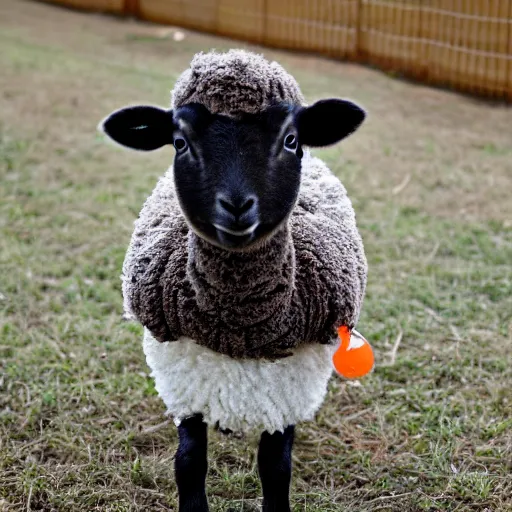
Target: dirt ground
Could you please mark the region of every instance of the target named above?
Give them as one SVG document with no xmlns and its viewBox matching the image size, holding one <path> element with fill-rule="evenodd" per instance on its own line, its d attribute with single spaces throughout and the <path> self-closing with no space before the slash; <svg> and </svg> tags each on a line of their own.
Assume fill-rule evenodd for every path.
<svg viewBox="0 0 512 512">
<path fill-rule="evenodd" d="M 140 348 L 141 327 L 121 321 L 120 271 L 133 223 L 143 202 L 173 158 L 167 149 L 145 156 L 109 146 L 95 130 L 98 122 L 113 110 L 128 103 L 168 104 L 173 83 L 197 51 L 249 47 L 279 61 L 297 78 L 308 100 L 331 96 L 351 97 L 366 107 L 370 119 L 360 131 L 338 147 L 317 152 L 344 183 L 354 203 L 370 266 L 369 285 L 359 328 L 373 343 L 378 360 L 374 373 L 358 383 L 332 378 L 327 401 L 314 423 L 299 427 L 292 494 L 295 512 L 370 511 L 512 511 L 512 166 L 512 110 L 448 92 L 399 81 L 375 70 L 314 57 L 265 49 L 187 31 L 182 42 L 174 39 L 175 28 L 71 10 L 24 0 L 0 0 L 0 511 L 102 511 L 177 510 L 172 468 L 177 436 L 155 391 Z M 212 511 L 251 511 L 261 503 L 255 460 L 256 437 L 242 441 L 211 434 L 209 487 Z"/>
</svg>

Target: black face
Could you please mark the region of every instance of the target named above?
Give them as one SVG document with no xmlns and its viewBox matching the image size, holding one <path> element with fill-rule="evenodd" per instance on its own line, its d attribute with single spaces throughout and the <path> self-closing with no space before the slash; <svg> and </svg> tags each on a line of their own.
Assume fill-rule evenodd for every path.
<svg viewBox="0 0 512 512">
<path fill-rule="evenodd" d="M 174 167 L 174 178 L 181 207 L 189 223 L 196 233 L 214 244 L 231 249 L 242 249 L 254 244 L 274 233 L 290 214 L 297 198 L 299 188 L 302 152 L 293 116 L 288 108 L 274 108 L 260 115 L 248 115 L 238 120 L 219 115 L 212 115 L 203 107 L 180 109 L 175 118 L 177 128 L 172 136 L 176 152 Z"/>
<path fill-rule="evenodd" d="M 102 127 L 106 134 L 120 144 L 139 150 L 149 151 L 172 143 L 176 150 L 174 165 L 174 179 L 181 208 L 191 228 L 200 236 L 214 244 L 230 250 L 244 250 L 272 235 L 286 220 L 293 208 L 299 191 L 302 154 L 302 145 L 319 146 L 334 144 L 357 129 L 364 119 L 366 113 L 359 107 L 348 100 L 321 100 L 308 108 L 281 104 L 256 115 L 247 115 L 236 119 L 211 113 L 202 105 L 190 104 L 171 111 L 149 106 L 128 107 L 115 112 L 104 121 Z"/>
</svg>

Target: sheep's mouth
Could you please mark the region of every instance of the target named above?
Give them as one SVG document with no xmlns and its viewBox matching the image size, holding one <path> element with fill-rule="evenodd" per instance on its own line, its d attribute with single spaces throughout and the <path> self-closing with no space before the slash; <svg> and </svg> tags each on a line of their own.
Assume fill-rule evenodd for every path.
<svg viewBox="0 0 512 512">
<path fill-rule="evenodd" d="M 196 234 L 213 245 L 223 249 L 235 251 L 246 251 L 258 247 L 274 234 L 282 223 L 272 224 L 268 224 L 258 221 L 247 227 L 236 229 L 239 226 L 232 226 L 228 227 L 222 224 L 215 222 L 209 222 L 195 218 L 193 223 L 189 222 L 189 225 Z"/>
<path fill-rule="evenodd" d="M 257 240 L 256 232 L 258 225 L 256 224 L 243 230 L 235 230 L 218 225 L 214 225 L 216 232 L 216 238 L 221 247 L 234 250 L 246 248 Z"/>
<path fill-rule="evenodd" d="M 254 233 L 259 226 L 259 222 L 255 222 L 255 223 L 247 228 L 240 230 L 234 230 L 226 227 L 219 224 L 214 223 L 213 226 L 219 231 L 226 234 L 237 237 L 245 237 Z"/>
</svg>

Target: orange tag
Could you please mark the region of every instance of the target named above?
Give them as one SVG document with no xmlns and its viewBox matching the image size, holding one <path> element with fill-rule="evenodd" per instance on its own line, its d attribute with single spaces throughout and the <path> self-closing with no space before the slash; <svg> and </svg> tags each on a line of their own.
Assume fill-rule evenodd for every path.
<svg viewBox="0 0 512 512">
<path fill-rule="evenodd" d="M 333 363 L 337 372 L 342 376 L 349 379 L 355 379 L 363 377 L 371 371 L 374 365 L 374 357 L 372 349 L 369 343 L 362 335 L 355 330 L 349 331 L 348 326 L 342 326 L 338 328 L 338 332 L 341 342 L 339 347 L 333 356 Z"/>
</svg>

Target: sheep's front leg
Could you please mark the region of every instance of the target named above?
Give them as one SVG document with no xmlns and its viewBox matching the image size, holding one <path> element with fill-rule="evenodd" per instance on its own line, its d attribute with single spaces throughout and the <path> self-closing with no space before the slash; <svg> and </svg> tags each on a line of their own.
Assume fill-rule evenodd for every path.
<svg viewBox="0 0 512 512">
<path fill-rule="evenodd" d="M 258 466 L 263 492 L 263 512 L 290 512 L 289 495 L 289 491 L 291 479 L 292 459 L 292 451 L 295 427 L 293 425 L 287 427 L 283 433 L 279 432 L 272 434 L 264 432 L 261 437 L 258 454 Z"/>
<path fill-rule="evenodd" d="M 209 512 L 206 495 L 205 484 L 207 469 L 207 427 L 201 415 L 196 415 L 183 421 L 178 428 L 179 438 L 179 444 L 175 459 L 175 474 L 179 498 L 179 512 Z"/>
</svg>

